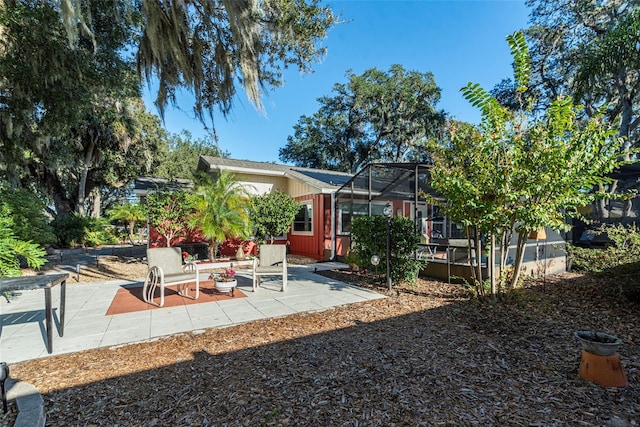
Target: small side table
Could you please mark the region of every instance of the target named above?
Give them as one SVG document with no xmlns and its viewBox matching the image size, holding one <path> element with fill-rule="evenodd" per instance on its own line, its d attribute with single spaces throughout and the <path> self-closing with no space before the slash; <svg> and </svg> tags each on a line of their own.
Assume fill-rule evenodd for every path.
<svg viewBox="0 0 640 427">
<path fill-rule="evenodd" d="M 65 310 L 66 290 L 66 281 L 69 276 L 68 272 L 59 274 L 28 276 L 8 278 L 0 278 L 0 292 L 7 291 L 45 289 L 45 314 L 47 338 L 47 350 L 50 355 L 53 350 L 53 341 L 52 337 L 53 321 L 52 296 L 51 289 L 57 285 L 61 285 L 60 296 L 60 310 L 59 317 L 60 325 L 58 329 L 59 336 L 62 337 L 64 333 Z"/>
</svg>

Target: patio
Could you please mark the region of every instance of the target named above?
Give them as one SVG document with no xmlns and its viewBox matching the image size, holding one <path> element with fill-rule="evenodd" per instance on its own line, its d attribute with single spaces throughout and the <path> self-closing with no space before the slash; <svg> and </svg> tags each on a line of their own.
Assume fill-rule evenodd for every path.
<svg viewBox="0 0 640 427">
<path fill-rule="evenodd" d="M 129 343 L 155 339 L 168 335 L 241 324 L 254 320 L 285 316 L 291 314 L 326 310 L 337 306 L 384 297 L 378 293 L 339 282 L 313 273 L 317 270 L 344 267 L 338 263 L 323 263 L 289 266 L 289 285 L 286 292 L 280 292 L 280 281 L 273 279 L 274 286 L 270 288 L 271 279 L 265 278 L 261 289 L 252 293 L 250 270 L 238 270 L 238 288 L 245 297 L 234 297 L 218 296 L 212 299 L 206 294 L 191 303 L 157 308 L 146 303 L 146 309 L 108 315 L 107 312 L 120 289 L 142 286 L 142 280 L 121 280 L 87 284 L 68 284 L 66 298 L 66 317 L 63 338 L 54 334 L 52 356 L 95 348 L 116 346 Z M 0 303 L 0 360 L 11 363 L 49 356 L 46 347 L 46 333 L 44 327 L 43 295 L 41 291 L 22 291 L 19 296 L 10 299 L 10 303 L 3 299 Z M 59 295 L 53 292 L 54 322 L 58 322 Z M 202 273 L 201 277 L 204 281 L 209 273 Z"/>
</svg>

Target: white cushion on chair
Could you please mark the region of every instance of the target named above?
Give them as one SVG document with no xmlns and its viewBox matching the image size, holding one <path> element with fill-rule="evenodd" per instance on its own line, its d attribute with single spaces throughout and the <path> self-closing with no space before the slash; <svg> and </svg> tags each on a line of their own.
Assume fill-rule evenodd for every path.
<svg viewBox="0 0 640 427">
<path fill-rule="evenodd" d="M 287 280 L 287 274 L 286 245 L 260 245 L 258 258 L 254 259 L 253 268 L 253 291 L 257 290 L 260 280 L 260 276 L 265 275 L 283 275 L 283 280 L 282 291 L 286 290 Z"/>
<path fill-rule="evenodd" d="M 197 263 L 189 263 L 183 266 L 182 257 L 182 251 L 180 247 L 170 247 L 166 248 L 151 248 L 147 249 L 147 262 L 149 267 L 149 271 L 143 287 L 143 299 L 147 302 L 154 305 L 164 306 L 164 291 L 166 286 L 177 285 L 184 285 L 178 287 L 178 294 L 196 300 L 199 296 L 199 271 Z M 194 281 L 196 285 L 194 296 L 190 296 L 186 284 Z M 153 297 L 157 288 L 160 288 L 160 303 L 158 304 L 153 301 Z"/>
</svg>

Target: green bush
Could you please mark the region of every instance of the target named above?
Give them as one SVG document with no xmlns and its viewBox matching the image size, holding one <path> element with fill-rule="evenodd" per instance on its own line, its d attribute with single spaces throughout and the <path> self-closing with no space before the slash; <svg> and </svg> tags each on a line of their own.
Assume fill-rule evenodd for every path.
<svg viewBox="0 0 640 427">
<path fill-rule="evenodd" d="M 93 218 L 75 214 L 64 218 L 54 220 L 52 224 L 60 247 L 86 246 L 93 247 L 105 244 L 117 243 L 118 239 L 114 232 L 113 228 L 106 218 Z"/>
<path fill-rule="evenodd" d="M 392 281 L 397 282 L 407 281 L 415 282 L 424 263 L 415 259 L 415 252 L 419 245 L 419 237 L 416 232 L 414 222 L 404 217 L 393 217 L 391 221 L 391 243 L 390 248 L 391 256 L 390 261 Z M 385 217 L 379 216 L 363 217 L 354 218 L 351 223 L 351 234 L 352 246 L 351 251 L 362 262 L 360 266 L 369 269 L 375 269 L 370 263 L 371 256 L 376 255 L 380 256 L 380 263 L 377 268 L 381 272 L 386 264 L 387 221 Z"/>
<path fill-rule="evenodd" d="M 45 262 L 45 252 L 39 245 L 30 241 L 25 241 L 21 240 L 15 235 L 11 209 L 8 204 L 0 203 L 0 277 L 13 277 L 21 275 L 20 257 L 22 257 L 28 266 L 34 268 L 40 268 Z"/>
<path fill-rule="evenodd" d="M 269 240 L 272 244 L 275 236 L 288 232 L 297 215 L 304 205 L 286 193 L 279 191 L 274 192 L 252 197 L 249 204 L 249 211 L 252 224 L 255 229 L 255 238 L 260 241 Z"/>
<path fill-rule="evenodd" d="M 626 226 L 619 224 L 617 225 L 607 225 L 600 227 L 597 231 L 601 233 L 607 233 L 613 244 L 604 248 L 582 248 L 571 245 L 567 245 L 571 262 L 572 270 L 603 275 L 619 285 L 623 294 L 632 301 L 640 302 L 640 279 L 637 274 L 640 263 L 640 229 L 634 224 Z"/>
<path fill-rule="evenodd" d="M 56 237 L 52 228 L 49 224 L 49 220 L 45 213 L 45 204 L 40 200 L 36 194 L 24 188 L 12 189 L 8 189 L 0 188 L 0 199 L 7 207 L 12 220 L 12 230 L 16 238 L 25 241 L 30 241 L 38 245 L 44 246 L 56 242 Z"/>
</svg>

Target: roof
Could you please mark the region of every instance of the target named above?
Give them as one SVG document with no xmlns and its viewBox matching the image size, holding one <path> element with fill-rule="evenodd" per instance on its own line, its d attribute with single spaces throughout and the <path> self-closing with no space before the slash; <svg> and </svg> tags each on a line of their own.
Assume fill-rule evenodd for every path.
<svg viewBox="0 0 640 427">
<path fill-rule="evenodd" d="M 414 200 L 422 193 L 429 194 L 434 197 L 439 198 L 430 186 L 430 173 L 431 165 L 423 163 L 373 163 L 369 164 L 362 169 L 348 181 L 337 191 L 338 197 L 342 195 L 355 195 L 366 196 L 372 199 L 391 199 Z"/>
<path fill-rule="evenodd" d="M 191 189 L 193 188 L 193 182 L 186 179 L 178 179 L 170 180 L 162 178 L 148 177 L 139 177 L 135 179 L 134 189 L 134 193 L 139 196 L 145 196 L 150 192 L 161 189 L 172 191 Z"/>
<path fill-rule="evenodd" d="M 296 180 L 317 189 L 322 193 L 333 193 L 352 178 L 352 174 L 341 172 L 308 168 L 264 162 L 260 162 L 245 160 L 240 160 L 210 156 L 201 156 L 198 165 L 198 170 L 210 171 L 213 169 L 222 169 L 238 173 L 252 174 L 266 176 L 280 176 Z"/>
</svg>

